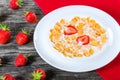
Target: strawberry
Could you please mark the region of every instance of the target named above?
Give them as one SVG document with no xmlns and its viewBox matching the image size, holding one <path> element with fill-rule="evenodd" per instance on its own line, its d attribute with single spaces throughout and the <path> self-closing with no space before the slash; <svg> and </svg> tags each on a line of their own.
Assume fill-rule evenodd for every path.
<svg viewBox="0 0 120 80">
<path fill-rule="evenodd" d="M 22 32 L 19 32 L 16 36 L 16 43 L 20 45 L 22 45 L 26 44 L 29 40 L 30 31 L 29 33 L 27 30 L 23 29 L 22 28 Z"/>
<path fill-rule="evenodd" d="M 25 55 L 21 54 L 19 54 L 16 58 L 14 64 L 17 68 L 18 67 L 25 66 L 27 62 L 27 57 Z"/>
<path fill-rule="evenodd" d="M 1 25 L 0 23 L 0 25 L 2 28 L 0 31 L 0 44 L 5 44 L 10 40 L 11 36 L 10 30 L 7 26 L 7 25 L 2 23 Z"/>
<path fill-rule="evenodd" d="M 23 3 L 23 1 L 21 0 L 10 0 L 10 3 L 9 4 L 10 8 L 15 9 L 19 9 L 17 8 L 22 7 Z"/>
<path fill-rule="evenodd" d="M 37 17 L 35 13 L 30 11 L 31 12 L 27 11 L 29 12 L 26 12 L 25 17 L 27 22 L 33 23 L 37 23 L 38 19 L 37 21 Z"/>
<path fill-rule="evenodd" d="M 2 80 L 16 80 L 12 75 L 8 74 L 4 74 L 2 77 Z"/>
<path fill-rule="evenodd" d="M 74 34 L 78 32 L 76 28 L 73 26 L 70 25 L 66 27 L 65 26 L 64 35 L 70 35 Z"/>
<path fill-rule="evenodd" d="M 76 41 L 79 43 L 80 42 L 84 45 L 88 44 L 90 40 L 90 39 L 88 35 L 85 35 L 77 37 Z"/>
<path fill-rule="evenodd" d="M 45 80 L 46 76 L 46 72 L 42 69 L 40 68 L 38 68 L 34 70 L 32 74 L 33 78 L 33 80 Z"/>
</svg>

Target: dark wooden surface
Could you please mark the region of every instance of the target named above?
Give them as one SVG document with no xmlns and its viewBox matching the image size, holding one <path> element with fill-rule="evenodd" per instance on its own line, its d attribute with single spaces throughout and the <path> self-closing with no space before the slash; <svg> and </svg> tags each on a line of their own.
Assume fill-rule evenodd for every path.
<svg viewBox="0 0 120 80">
<path fill-rule="evenodd" d="M 38 19 L 40 20 L 44 15 L 41 10 L 37 7 L 33 1 L 34 0 L 24 0 L 24 6 L 21 8 L 17 10 L 13 10 L 9 8 L 9 0 L 0 0 L 0 23 L 6 23 L 11 29 L 12 37 L 10 41 L 10 42 L 5 45 L 0 45 L 0 57 L 4 58 L 3 59 L 3 64 L 0 68 L 0 75 L 2 75 L 6 73 L 9 73 L 16 77 L 16 80 L 32 80 L 31 75 L 32 71 L 36 68 L 41 68 L 45 70 L 47 74 L 47 80 L 102 80 L 102 79 L 95 71 L 80 73 L 76 73 L 66 72 L 55 68 L 51 66 L 41 59 L 41 58 L 37 53 L 34 47 L 32 35 L 28 44 L 20 46 L 16 44 L 15 39 L 15 35 L 23 28 L 30 30 L 32 30 L 32 32 L 31 34 L 33 35 L 34 30 L 37 24 L 33 24 L 29 23 L 26 22 L 24 16 L 24 11 L 34 11 L 37 15 Z M 26 54 L 30 55 L 29 60 L 26 66 L 22 67 L 14 67 L 13 62 L 14 64 L 15 57 L 20 53 Z"/>
</svg>

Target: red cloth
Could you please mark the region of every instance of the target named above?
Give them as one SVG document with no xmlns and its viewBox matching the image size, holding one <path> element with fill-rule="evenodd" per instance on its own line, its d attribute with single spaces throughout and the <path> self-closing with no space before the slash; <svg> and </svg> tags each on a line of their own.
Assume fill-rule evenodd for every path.
<svg viewBox="0 0 120 80">
<path fill-rule="evenodd" d="M 120 52 L 119 55 L 110 63 L 104 67 L 100 68 L 101 69 L 96 70 L 99 75 L 105 80 L 120 80 Z"/>
<path fill-rule="evenodd" d="M 92 6 L 103 10 L 108 13 L 115 18 L 118 22 L 120 25 L 120 0 L 34 0 L 37 5 L 42 9 L 42 11 L 46 14 L 55 9 L 63 6 L 71 5 L 75 5 L 75 4 Z"/>
<path fill-rule="evenodd" d="M 42 11 L 46 14 L 55 9 L 63 6 L 72 5 L 86 5 L 95 7 L 100 9 L 108 13 L 116 19 L 119 24 L 120 24 L 120 0 L 34 0 L 37 5 L 42 9 Z M 104 67 L 101 68 L 95 71 L 105 80 L 120 80 L 120 74 L 119 76 L 120 72 L 120 53 L 115 60 L 114 60 L 110 63 Z"/>
</svg>

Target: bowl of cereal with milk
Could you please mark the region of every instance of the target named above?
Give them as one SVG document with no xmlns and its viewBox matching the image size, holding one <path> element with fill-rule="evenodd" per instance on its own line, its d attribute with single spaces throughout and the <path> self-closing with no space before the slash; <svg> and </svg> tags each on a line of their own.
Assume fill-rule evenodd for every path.
<svg viewBox="0 0 120 80">
<path fill-rule="evenodd" d="M 67 57 L 73 58 L 74 57 L 80 57 L 84 56 L 88 57 L 101 50 L 104 45 L 107 41 L 107 37 L 105 29 L 98 23 L 94 20 L 89 18 L 90 17 L 85 18 L 84 16 L 83 18 L 76 16 L 78 17 L 74 17 L 69 21 L 68 21 L 64 19 L 62 19 L 54 25 L 54 28 L 50 30 L 50 34 L 49 36 L 50 40 L 53 44 L 53 47 L 62 54 Z"/>
<path fill-rule="evenodd" d="M 106 65 L 112 61 L 118 54 L 120 46 L 120 43 L 117 42 L 120 40 L 119 34 L 120 36 L 120 28 L 117 22 L 110 15 L 103 11 L 93 7 L 80 5 L 70 5 L 72 6 L 67 6 L 54 10 L 43 17 L 39 22 L 34 32 L 34 42 L 35 48 L 40 57 L 49 64 L 57 68 L 65 71 L 74 72 L 82 72 L 91 71 L 102 67 Z"/>
</svg>

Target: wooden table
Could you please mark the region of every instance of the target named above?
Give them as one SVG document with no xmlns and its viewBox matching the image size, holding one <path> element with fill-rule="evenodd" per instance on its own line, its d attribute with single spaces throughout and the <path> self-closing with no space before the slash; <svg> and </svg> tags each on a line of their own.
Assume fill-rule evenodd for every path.
<svg viewBox="0 0 120 80">
<path fill-rule="evenodd" d="M 24 6 L 21 8 L 17 10 L 13 10 L 9 8 L 9 1 L 11 0 L 0 0 L 0 23 L 5 23 L 10 27 L 12 35 L 10 42 L 4 45 L 0 45 L 0 55 L 3 59 L 3 64 L 0 68 L 0 75 L 2 75 L 6 73 L 9 73 L 16 77 L 16 80 L 32 80 L 31 75 L 32 71 L 36 68 L 41 68 L 45 70 L 47 74 L 47 79 L 45 80 L 102 80 L 102 79 L 95 71 L 80 73 L 76 73 L 66 72 L 55 68 L 51 66 L 41 59 L 41 58 L 36 51 L 34 47 L 33 41 L 33 37 L 31 36 L 31 38 L 28 44 L 20 46 L 16 44 L 15 39 L 15 35 L 23 28 L 30 30 L 32 30 L 32 31 L 31 35 L 33 35 L 34 30 L 37 24 L 33 24 L 25 22 L 24 11 L 33 11 L 37 14 L 39 21 L 44 15 L 41 10 L 37 7 L 33 1 L 34 0 L 24 0 Z M 16 67 L 13 65 L 15 58 L 19 53 L 22 53 L 30 55 L 27 65 L 23 67 Z M 4 4 L 4 8 L 3 6 Z"/>
</svg>

